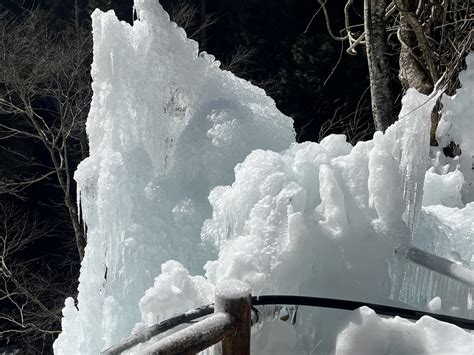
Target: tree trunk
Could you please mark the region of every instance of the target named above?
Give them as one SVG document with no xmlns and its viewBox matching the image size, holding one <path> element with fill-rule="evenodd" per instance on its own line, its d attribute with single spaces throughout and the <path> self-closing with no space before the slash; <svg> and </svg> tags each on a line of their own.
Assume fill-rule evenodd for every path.
<svg viewBox="0 0 474 355">
<path fill-rule="evenodd" d="M 78 252 L 80 260 L 82 261 L 86 244 L 86 240 L 83 226 L 79 220 L 79 216 L 76 204 L 73 200 L 71 200 L 70 196 L 65 196 L 65 204 L 68 210 L 73 228 L 75 237 L 76 245 Z"/>
<path fill-rule="evenodd" d="M 393 103 L 393 98 L 390 87 L 389 63 L 386 55 L 387 51 L 385 27 L 385 22 L 384 17 L 387 4 L 387 0 L 364 0 L 364 21 L 367 56 L 369 72 L 372 107 L 373 116 L 376 129 L 383 131 L 393 123 L 396 118 Z"/>
<path fill-rule="evenodd" d="M 400 66 L 400 71 L 399 76 L 404 87 L 413 87 L 420 92 L 426 95 L 431 93 L 436 82 L 439 78 L 434 60 L 433 52 L 427 40 L 422 26 L 416 16 L 417 0 L 396 0 L 395 4 L 400 13 L 400 25 L 398 35 L 399 40 L 401 43 L 401 50 L 399 62 Z"/>
<path fill-rule="evenodd" d="M 79 215 L 76 203 L 71 194 L 71 178 L 68 163 L 69 158 L 67 153 L 66 144 L 61 152 L 63 156 L 60 161 L 64 162 L 64 166 L 61 164 L 56 156 L 55 146 L 51 146 L 47 144 L 49 142 L 43 142 L 47 147 L 49 151 L 60 186 L 62 188 L 64 195 L 64 204 L 68 211 L 70 219 L 74 232 L 75 241 L 80 261 L 82 261 L 86 244 L 86 238 L 83 226 L 80 221 Z"/>
<path fill-rule="evenodd" d="M 85 126 L 80 134 L 80 142 L 81 156 L 82 160 L 83 160 L 89 156 L 89 152 L 88 139 L 87 133 L 85 128 Z"/>
<path fill-rule="evenodd" d="M 398 34 L 398 38 L 401 44 L 401 48 L 399 60 L 399 77 L 405 91 L 411 86 L 421 93 L 428 95 L 432 92 L 439 77 L 436 65 L 434 52 L 429 43 L 426 36 L 424 27 L 416 16 L 418 1 L 414 0 L 395 0 L 394 2 L 400 13 L 400 25 Z M 441 103 L 439 98 L 437 103 L 432 112 L 431 117 L 432 124 L 430 134 L 430 145 L 437 145 L 435 134 L 440 118 Z"/>
<path fill-rule="evenodd" d="M 399 65 L 400 69 L 399 74 L 399 78 L 405 90 L 408 88 L 412 87 L 421 93 L 427 95 L 431 93 L 433 89 L 433 84 L 430 79 L 429 76 L 424 67 L 419 61 L 419 55 L 414 52 L 417 46 L 416 39 L 413 32 L 409 26 L 403 13 L 400 17 L 399 39 L 401 43 L 401 47 L 399 61 Z"/>
</svg>

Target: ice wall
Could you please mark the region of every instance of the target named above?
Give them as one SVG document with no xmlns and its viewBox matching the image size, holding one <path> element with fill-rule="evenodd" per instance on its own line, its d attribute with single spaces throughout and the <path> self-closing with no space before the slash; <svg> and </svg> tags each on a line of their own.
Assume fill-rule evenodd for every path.
<svg viewBox="0 0 474 355">
<path fill-rule="evenodd" d="M 287 148 L 294 139 L 292 120 L 278 111 L 272 99 L 261 89 L 218 68 L 219 64 L 213 57 L 204 53 L 198 54 L 198 44 L 186 38 L 184 30 L 173 24 L 157 1 L 142 0 L 134 2 L 138 18 L 132 26 L 118 21 L 113 12 L 103 13 L 97 10 L 93 15 L 94 56 L 92 68 L 93 86 L 93 99 L 87 123 L 91 156 L 81 163 L 75 176 L 84 219 L 88 229 L 88 242 L 81 270 L 77 309 L 68 301 L 63 322 L 63 332 L 55 343 L 55 351 L 59 354 L 97 354 L 100 350 L 125 336 L 140 319 L 138 301 L 160 271 L 160 265 L 170 259 L 178 260 L 194 273 L 201 271 L 205 261 L 216 256 L 214 249 L 201 243 L 200 232 L 203 221 L 211 216 L 211 207 L 207 198 L 212 187 L 233 182 L 233 167 L 256 148 L 279 150 Z"/>
<path fill-rule="evenodd" d="M 94 95 L 87 126 L 90 142 L 90 157 L 81 164 L 76 174 L 84 219 L 88 227 L 88 244 L 82 265 L 77 308 L 69 298 L 64 309 L 63 331 L 54 345 L 56 354 L 95 354 L 129 334 L 134 327 L 152 324 L 173 314 L 212 301 L 215 284 L 227 278 L 237 278 L 250 284 L 253 293 L 284 293 L 353 299 L 384 303 L 403 301 L 425 306 L 430 299 L 415 300 L 410 291 L 418 285 L 394 254 L 394 249 L 410 242 L 433 252 L 469 263 L 472 259 L 472 203 L 469 204 L 467 154 L 456 171 L 456 161 L 429 160 L 430 112 L 437 99 L 410 90 L 404 99 L 399 121 L 384 133 L 376 133 L 373 140 L 350 146 L 343 136 L 333 135 L 318 143 L 295 144 L 291 120 L 277 110 L 273 101 L 261 90 L 221 69 L 212 56 L 198 53 L 197 45 L 172 23 L 156 0 L 135 0 L 138 19 L 133 26 L 119 22 L 113 13 L 93 13 L 94 59 L 92 70 Z M 279 322 L 262 323 L 253 337 L 253 348 L 256 354 L 327 353 L 352 341 L 351 321 L 345 312 L 318 310 L 299 312 L 296 325 Z M 448 293 L 441 303 L 465 312 L 467 296 L 459 299 Z M 457 112 L 457 102 L 469 103 L 469 96 L 461 93 L 452 99 L 451 112 Z M 462 149 L 468 152 L 473 137 L 462 130 Z M 461 112 L 451 117 L 452 127 L 465 127 Z M 378 322 L 362 312 L 361 330 Z M 386 334 L 405 325 L 384 327 Z M 346 327 L 346 338 L 336 337 Z M 433 297 L 438 289 L 432 285 Z"/>
</svg>

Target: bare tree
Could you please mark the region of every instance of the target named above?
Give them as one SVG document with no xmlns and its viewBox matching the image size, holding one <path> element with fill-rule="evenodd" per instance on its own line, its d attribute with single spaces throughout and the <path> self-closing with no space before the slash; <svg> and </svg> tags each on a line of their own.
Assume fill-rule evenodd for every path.
<svg viewBox="0 0 474 355">
<path fill-rule="evenodd" d="M 397 37 L 400 43 L 400 52 L 399 61 L 400 67 L 399 78 L 404 88 L 413 87 L 423 93 L 428 94 L 434 89 L 436 85 L 444 90 L 449 94 L 453 94 L 459 86 L 457 75 L 463 67 L 464 59 L 468 52 L 472 50 L 473 40 L 474 8 L 471 1 L 458 1 L 452 0 L 427 2 L 412 0 L 395 0 L 394 4 L 399 13 L 399 25 L 397 29 Z M 435 132 L 440 118 L 439 114 L 441 106 L 440 100 L 433 110 L 432 117 L 431 144 L 436 145 Z M 449 155 L 456 155 L 457 146 L 454 141 L 446 152 Z"/>
<path fill-rule="evenodd" d="M 85 123 L 91 96 L 89 66 L 91 50 L 90 35 L 77 30 L 73 39 L 64 33 L 56 33 L 49 28 L 47 18 L 36 11 L 30 12 L 20 19 L 4 11 L 0 21 L 0 109 L 0 139 L 29 139 L 42 146 L 49 156 L 49 162 L 36 162 L 41 165 L 41 172 L 25 173 L 18 176 L 3 176 L 0 182 L 0 191 L 19 195 L 22 190 L 34 183 L 51 178 L 60 188 L 63 194 L 63 202 L 74 230 L 76 244 L 80 259 L 83 257 L 86 240 L 83 228 L 79 221 L 79 215 L 75 199 L 75 190 L 72 177 L 74 167 L 71 162 L 77 162 L 87 154 L 87 144 L 84 140 Z M 15 157 L 19 165 L 23 162 L 24 166 L 31 164 L 31 158 L 18 152 Z"/>
<path fill-rule="evenodd" d="M 200 6 L 192 3 L 194 2 L 187 0 L 177 0 L 172 2 L 169 10 L 169 14 L 172 21 L 176 22 L 179 26 L 186 30 L 188 37 L 199 41 L 200 43 L 201 49 L 205 47 L 207 39 L 207 29 L 219 20 L 214 15 L 207 12 L 207 5 L 206 0 L 201 0 Z"/>
<path fill-rule="evenodd" d="M 325 121 L 320 128 L 319 132 L 318 141 L 319 142 L 325 137 L 334 133 L 343 133 L 347 137 L 347 141 L 353 145 L 362 140 L 369 138 L 374 129 L 372 121 L 365 120 L 362 114 L 365 114 L 369 109 L 369 105 L 363 101 L 365 101 L 364 95 L 370 89 L 368 88 L 361 97 L 355 111 L 345 115 L 340 115 L 339 111 L 345 108 L 346 104 L 342 105 L 335 110 L 331 119 Z"/>
<path fill-rule="evenodd" d="M 225 70 L 232 71 L 233 73 L 250 72 L 249 66 L 253 63 L 253 58 L 256 54 L 255 49 L 242 46 L 235 47 L 235 49 L 223 64 L 221 68 Z"/>
<path fill-rule="evenodd" d="M 63 301 L 72 291 L 74 281 L 65 286 L 56 273 L 48 264 L 45 258 L 36 253 L 34 258 L 25 258 L 35 245 L 54 235 L 54 226 L 39 220 L 36 216 L 29 214 L 11 202 L 1 201 L 0 206 L 0 339 L 3 343 L 14 342 L 20 342 L 25 353 L 45 353 L 60 330 L 61 310 L 63 306 Z"/>
<path fill-rule="evenodd" d="M 356 47 L 364 44 L 366 47 L 371 87 L 372 105 L 375 127 L 380 130 L 387 128 L 395 116 L 389 82 L 390 76 L 387 55 L 391 52 L 399 55 L 399 79 L 404 89 L 412 87 L 425 94 L 430 93 L 436 85 L 452 94 L 459 84 L 456 76 L 462 68 L 465 56 L 472 49 L 473 39 L 474 8 L 472 1 L 442 0 L 427 1 L 419 0 L 364 0 L 364 32 L 355 36 L 353 29 L 359 24 L 351 24 L 351 9 L 355 0 L 347 0 L 344 9 L 344 26 L 339 37 L 334 34 L 329 21 L 329 16 L 325 0 L 318 0 L 320 8 L 315 15 L 322 9 L 329 33 L 336 40 L 348 42 L 347 54 L 357 55 Z M 435 110 L 432 116 L 434 133 L 439 117 Z M 385 45 L 387 38 L 395 37 L 398 41 L 391 41 L 389 46 Z M 434 134 L 432 134 L 432 143 L 434 143 Z"/>
</svg>

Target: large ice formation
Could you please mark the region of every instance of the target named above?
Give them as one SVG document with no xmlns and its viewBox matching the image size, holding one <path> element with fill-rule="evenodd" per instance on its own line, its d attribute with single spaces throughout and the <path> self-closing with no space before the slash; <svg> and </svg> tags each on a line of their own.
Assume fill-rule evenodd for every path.
<svg viewBox="0 0 474 355">
<path fill-rule="evenodd" d="M 92 68 L 94 94 L 87 126 L 90 142 L 90 157 L 83 161 L 75 174 L 85 223 L 88 227 L 88 244 L 82 265 L 77 306 L 69 298 L 64 309 L 63 330 L 54 345 L 55 354 L 96 354 L 142 326 L 151 324 L 177 313 L 212 301 L 216 283 L 228 279 L 239 279 L 250 285 L 253 294 L 277 293 L 329 297 L 393 304 L 403 302 L 416 307 L 472 317 L 472 290 L 411 264 L 393 253 L 411 244 L 468 266 L 473 266 L 474 217 L 472 162 L 474 130 L 472 116 L 473 55 L 468 58 L 471 69 L 462 75 L 463 87 L 456 96 L 443 98 L 444 111 L 438 134 L 441 148 L 452 140 L 461 144 L 462 156 L 454 160 L 443 159 L 439 151 L 429 151 L 430 114 L 439 94 L 425 96 L 411 89 L 404 98 L 399 120 L 384 133 L 377 132 L 372 140 L 351 146 L 342 135 L 332 135 L 317 143 L 295 144 L 291 119 L 278 112 L 273 101 L 260 89 L 222 69 L 212 56 L 198 52 L 197 43 L 187 39 L 184 31 L 171 22 L 159 4 L 152 0 L 135 0 L 138 20 L 132 26 L 118 21 L 112 12 L 93 14 L 94 60 Z M 399 319 L 379 319 L 369 308 L 351 312 L 317 309 L 299 309 L 295 324 L 265 318 L 252 335 L 253 352 L 260 354 L 358 353 L 406 352 L 468 351 L 474 337 L 459 328 L 426 318 L 414 323 Z M 131 352 L 140 353 L 141 346 Z"/>
<path fill-rule="evenodd" d="M 233 167 L 256 148 L 279 150 L 286 148 L 294 139 L 292 121 L 277 110 L 273 101 L 260 89 L 226 71 L 222 71 L 212 56 L 198 53 L 198 43 L 187 39 L 184 30 L 169 21 L 168 16 L 156 1 L 137 1 L 136 9 L 139 20 L 133 26 L 118 21 L 113 12 L 103 13 L 96 11 L 93 16 L 94 56 L 92 68 L 94 94 L 87 124 L 91 156 L 82 163 L 76 173 L 83 216 L 88 228 L 88 244 L 81 271 L 78 302 L 79 311 L 66 318 L 63 322 L 76 324 L 75 336 L 62 335 L 57 342 L 68 353 L 91 354 L 126 335 L 140 319 L 137 303 L 159 272 L 161 264 L 170 259 L 178 260 L 195 272 L 201 271 L 205 261 L 214 256 L 212 249 L 201 243 L 200 229 L 204 220 L 211 217 L 211 207 L 207 198 L 212 187 L 233 182 Z"/>
</svg>

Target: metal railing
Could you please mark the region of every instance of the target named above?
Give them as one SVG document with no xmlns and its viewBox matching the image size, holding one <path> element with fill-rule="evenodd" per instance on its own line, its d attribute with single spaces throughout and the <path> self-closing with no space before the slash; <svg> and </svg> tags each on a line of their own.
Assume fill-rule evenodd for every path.
<svg viewBox="0 0 474 355">
<path fill-rule="evenodd" d="M 116 355 L 167 331 L 179 325 L 194 322 L 202 317 L 209 316 L 152 344 L 140 353 L 149 354 L 194 354 L 220 342 L 222 355 L 250 355 L 250 345 L 251 311 L 256 312 L 255 306 L 264 305 L 293 305 L 318 307 L 348 310 L 352 311 L 364 306 L 371 308 L 378 314 L 384 316 L 398 316 L 413 320 L 417 320 L 425 315 L 436 319 L 453 324 L 465 329 L 474 330 L 474 320 L 427 312 L 410 309 L 363 302 L 314 297 L 283 295 L 267 295 L 256 297 L 251 297 L 250 290 L 245 284 L 236 280 L 227 280 L 216 289 L 215 304 L 207 305 L 170 318 L 158 324 L 143 329 L 104 351 L 101 355 Z M 403 255 L 409 260 L 420 265 L 470 286 L 474 288 L 474 271 L 437 256 L 413 247 L 395 253 Z"/>
</svg>

